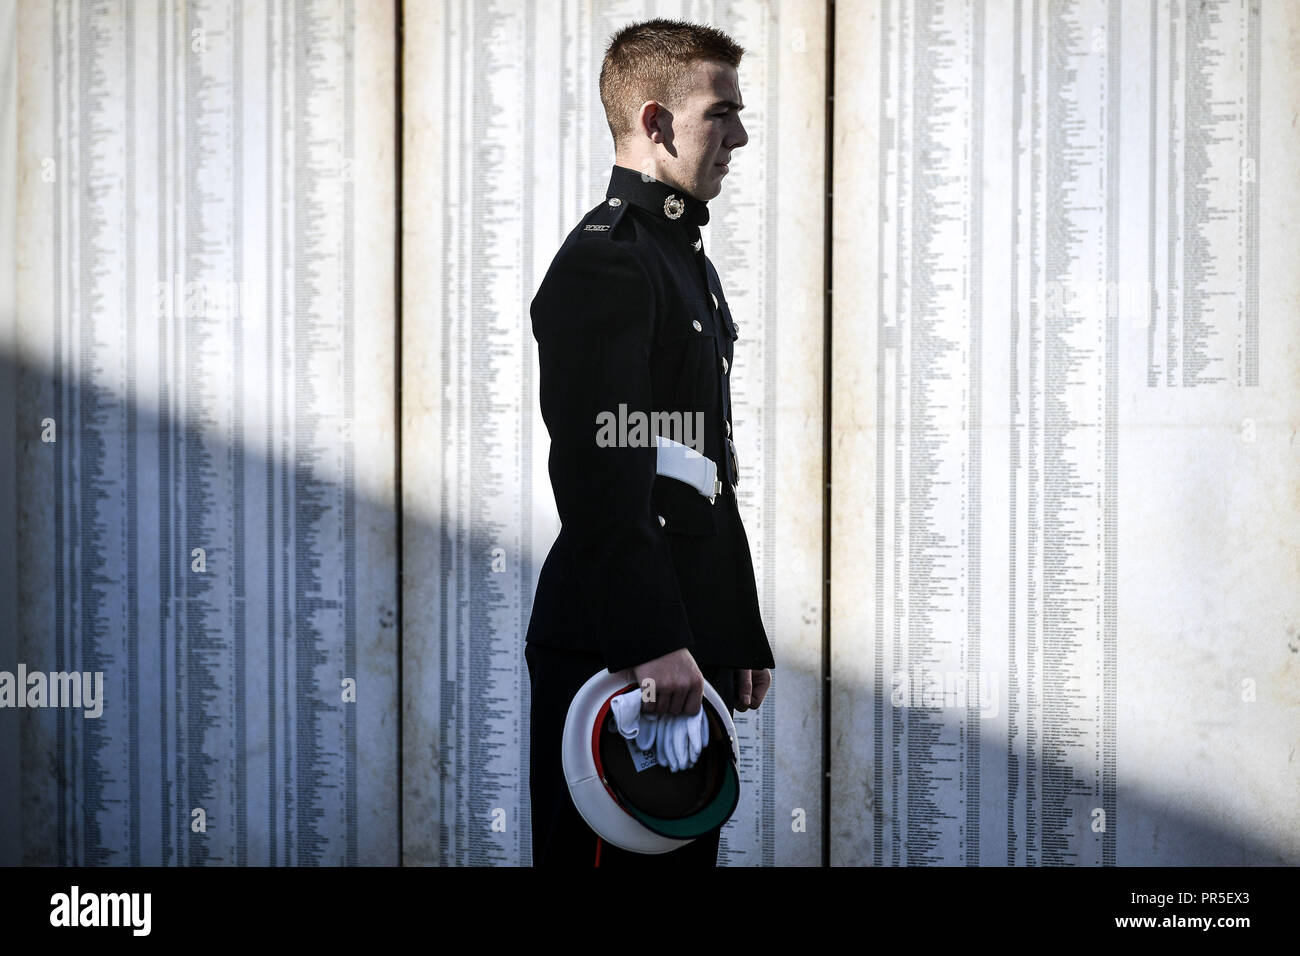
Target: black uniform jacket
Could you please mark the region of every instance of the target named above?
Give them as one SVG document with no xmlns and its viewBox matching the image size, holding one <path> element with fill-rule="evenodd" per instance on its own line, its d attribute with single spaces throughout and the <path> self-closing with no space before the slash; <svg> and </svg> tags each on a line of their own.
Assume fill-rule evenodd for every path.
<svg viewBox="0 0 1300 956">
<path fill-rule="evenodd" d="M 700 666 L 774 667 L 774 661 L 760 615 L 750 549 L 734 497 L 738 470 L 731 454 L 730 371 L 737 332 L 716 272 L 703 250 L 699 226 L 708 221 L 707 204 L 634 170 L 614 165 L 605 202 L 590 210 L 566 237 L 531 303 L 532 328 L 540 351 L 540 409 L 551 438 L 549 472 L 562 527 L 541 571 L 526 640 L 531 643 L 599 652 L 611 672 L 687 647 Z M 687 482 L 657 474 L 657 450 L 652 428 L 636 429 L 636 413 L 679 413 L 681 423 L 703 421 L 703 453 L 714 461 L 723 487 L 712 502 Z M 623 442 L 609 446 L 610 428 L 598 442 L 599 425 L 618 420 L 627 423 Z M 697 445 L 683 432 L 663 432 L 678 442 Z"/>
</svg>

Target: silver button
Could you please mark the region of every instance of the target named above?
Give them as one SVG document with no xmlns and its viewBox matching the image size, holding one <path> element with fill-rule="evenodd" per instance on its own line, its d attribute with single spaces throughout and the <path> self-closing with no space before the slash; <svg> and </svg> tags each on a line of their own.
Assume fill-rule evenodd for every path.
<svg viewBox="0 0 1300 956">
<path fill-rule="evenodd" d="M 662 527 L 666 525 L 666 521 L 663 515 L 658 515 L 658 519 L 661 526 Z"/>
<path fill-rule="evenodd" d="M 697 320 L 693 320 L 692 325 L 694 329 L 698 332 L 702 331 L 702 327 L 701 323 Z"/>
<path fill-rule="evenodd" d="M 729 421 L 725 421 L 726 429 L 726 433 L 729 438 L 731 431 L 731 427 Z"/>
<path fill-rule="evenodd" d="M 621 199 L 617 197 L 613 197 L 608 200 L 608 204 L 613 207 L 621 206 Z"/>
<path fill-rule="evenodd" d="M 722 367 L 724 374 L 728 372 L 729 368 L 729 364 L 727 359 L 724 355 L 722 358 Z"/>
<path fill-rule="evenodd" d="M 697 238 L 693 243 L 693 247 L 696 252 L 700 251 L 702 244 L 702 239 Z"/>
<path fill-rule="evenodd" d="M 711 292 L 710 295 L 713 302 L 713 305 L 715 309 L 718 307 L 718 302 L 717 298 L 715 294 Z"/>
<path fill-rule="evenodd" d="M 733 327 L 737 334 L 739 331 L 739 323 L 733 321 Z"/>
</svg>

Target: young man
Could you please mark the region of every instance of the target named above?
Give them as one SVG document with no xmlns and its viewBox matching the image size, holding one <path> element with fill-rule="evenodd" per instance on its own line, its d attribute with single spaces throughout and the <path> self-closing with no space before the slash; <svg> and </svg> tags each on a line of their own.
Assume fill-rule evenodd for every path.
<svg viewBox="0 0 1300 956">
<path fill-rule="evenodd" d="M 573 808 L 561 765 L 561 734 L 573 694 L 598 670 L 630 668 L 637 683 L 652 680 L 656 698 L 644 705 L 654 713 L 698 714 L 706 677 L 733 711 L 758 708 L 767 692 L 774 662 L 760 616 L 751 556 L 735 499 L 739 468 L 732 439 L 730 374 L 737 332 L 716 271 L 705 253 L 699 227 L 708 221 L 707 202 L 720 193 L 734 152 L 746 143 L 737 68 L 744 50 L 717 29 L 658 18 L 625 28 L 612 38 L 604 57 L 599 89 L 617 152 L 605 200 L 585 215 L 560 248 L 530 307 L 539 352 L 541 411 L 551 437 L 549 469 L 562 527 L 541 571 L 524 651 L 532 684 L 531 787 L 534 864 L 716 866 L 719 831 L 661 857 L 628 853 L 601 842 Z M 692 448 L 689 468 L 674 477 L 664 474 L 654 431 L 645 422 L 670 423 L 665 437 Z M 711 462 L 717 480 L 702 479 L 698 452 Z"/>
</svg>

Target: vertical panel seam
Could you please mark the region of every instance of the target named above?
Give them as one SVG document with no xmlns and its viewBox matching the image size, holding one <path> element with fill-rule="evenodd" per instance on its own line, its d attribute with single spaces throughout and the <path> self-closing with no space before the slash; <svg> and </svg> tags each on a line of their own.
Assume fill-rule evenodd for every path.
<svg viewBox="0 0 1300 956">
<path fill-rule="evenodd" d="M 826 0 L 825 47 L 826 51 L 825 70 L 826 84 L 824 134 L 823 345 L 822 467 L 823 471 L 822 562 L 822 687 L 822 768 L 821 863 L 823 867 L 830 866 L 831 760 L 832 725 L 831 720 L 831 640 L 830 636 L 831 506 L 831 451 L 832 391 L 831 384 L 832 308 L 832 234 L 833 198 L 834 42 L 835 0 Z"/>
</svg>

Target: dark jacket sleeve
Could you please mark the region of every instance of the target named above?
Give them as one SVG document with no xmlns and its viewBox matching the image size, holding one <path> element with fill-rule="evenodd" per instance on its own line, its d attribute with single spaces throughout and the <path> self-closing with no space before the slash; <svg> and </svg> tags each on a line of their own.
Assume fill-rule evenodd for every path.
<svg viewBox="0 0 1300 956">
<path fill-rule="evenodd" d="M 558 254 L 531 305 L 532 324 L 539 351 L 541 412 L 551 438 L 549 468 L 563 535 L 570 535 L 576 579 L 585 582 L 586 619 L 596 636 L 607 667 L 613 672 L 694 645 L 667 535 L 653 509 L 651 496 L 656 474 L 656 449 L 646 428 L 644 445 L 600 447 L 597 440 L 599 414 L 641 411 L 649 417 L 652 401 L 650 358 L 656 314 L 653 290 L 641 264 L 627 248 L 605 235 L 571 241 Z"/>
</svg>

